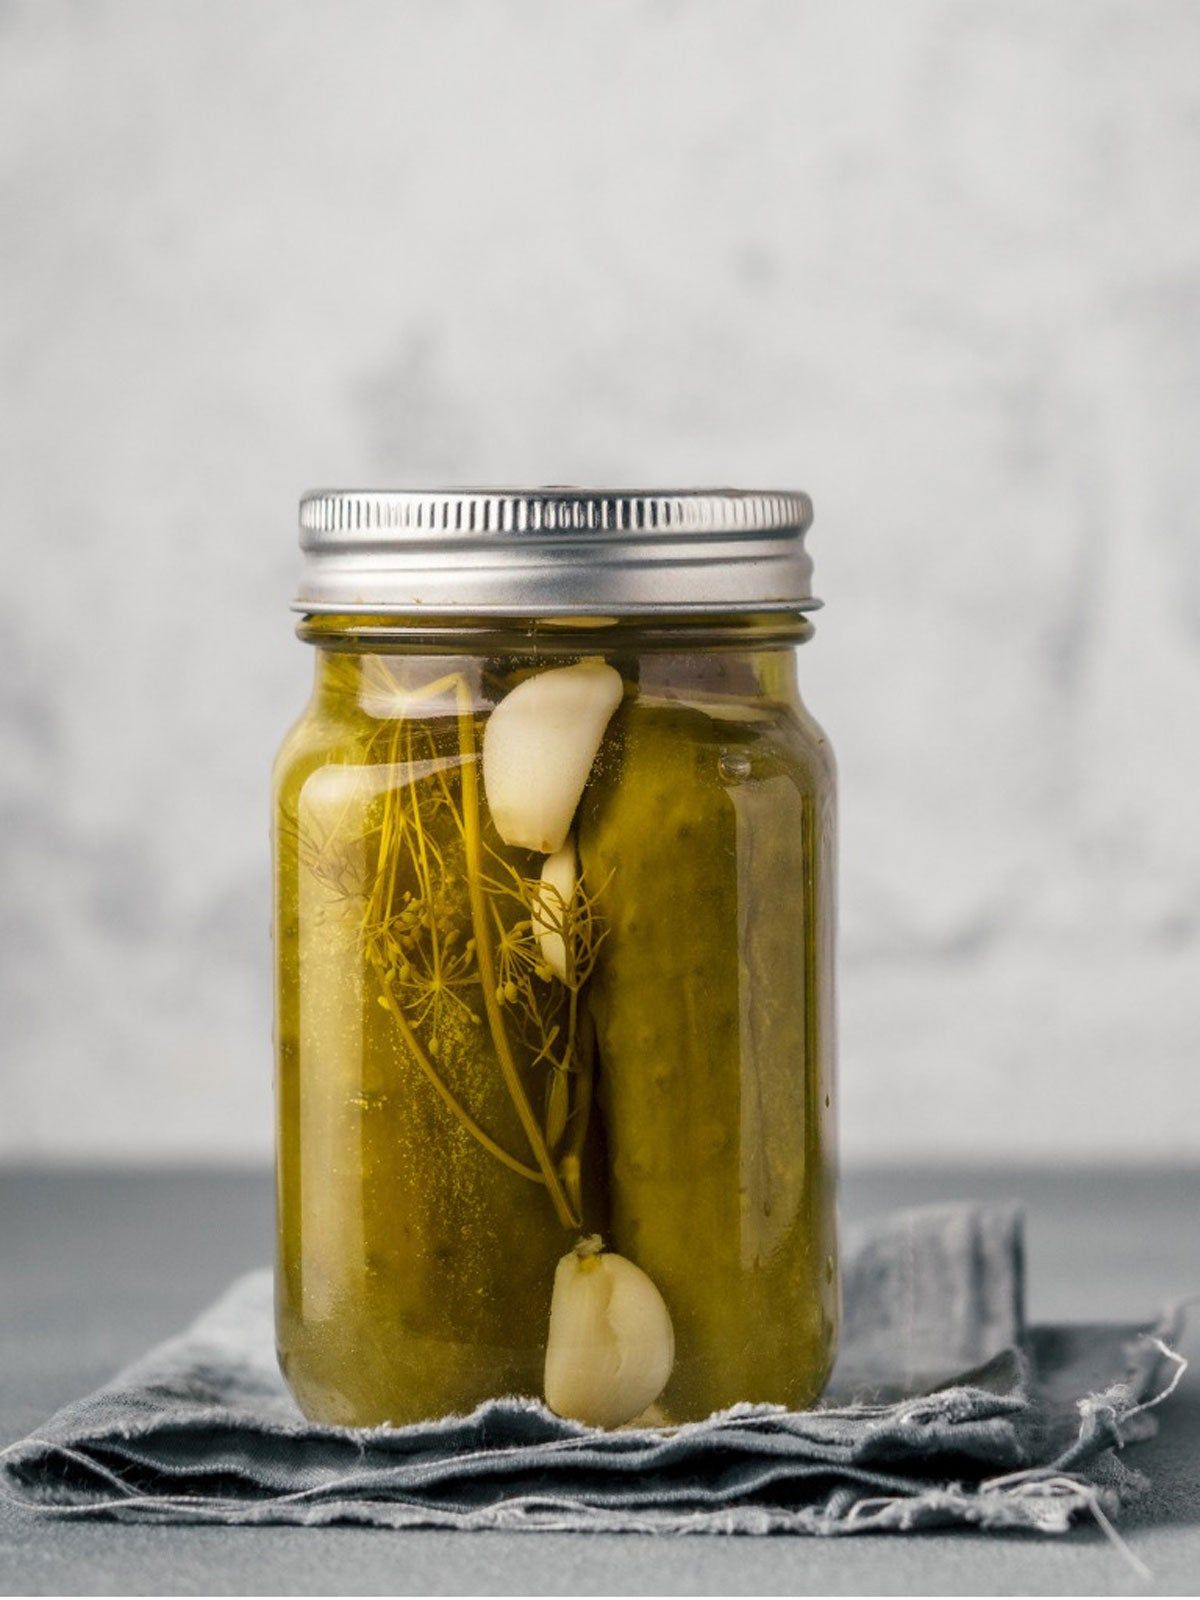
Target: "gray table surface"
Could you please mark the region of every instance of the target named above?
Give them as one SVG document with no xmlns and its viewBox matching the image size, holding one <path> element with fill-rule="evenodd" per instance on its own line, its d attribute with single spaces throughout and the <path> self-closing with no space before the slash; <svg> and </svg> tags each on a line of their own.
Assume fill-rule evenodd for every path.
<svg viewBox="0 0 1200 1600">
<path fill-rule="evenodd" d="M 629 1593 L 1016 1594 L 1195 1593 L 1200 1582 L 1200 1384 L 1192 1374 L 1162 1412 L 1161 1435 L 1129 1453 L 1156 1484 L 1151 1500 L 1123 1520 L 1122 1530 L 1153 1576 L 1142 1583 L 1094 1528 L 1058 1538 L 956 1532 L 840 1539 L 653 1539 L 646 1536 L 410 1533 L 346 1529 L 238 1529 L 111 1525 L 47 1520 L 0 1504 L 0 1593 L 191 1594 Z M 0 1172 L 0 1444 L 18 1438 L 64 1402 L 96 1386 L 148 1345 L 180 1328 L 237 1272 L 269 1258 L 271 1229 L 270 1179 L 261 1172 L 66 1173 Z M 844 1182 L 843 1211 L 848 1217 L 944 1197 L 1020 1198 L 1029 1212 L 1030 1312 L 1035 1319 L 1138 1319 L 1179 1294 L 1200 1290 L 1199 1175 L 1194 1172 L 1075 1171 L 990 1173 L 945 1170 L 857 1173 Z M 1184 1352 L 1200 1355 L 1195 1327 Z"/>
</svg>

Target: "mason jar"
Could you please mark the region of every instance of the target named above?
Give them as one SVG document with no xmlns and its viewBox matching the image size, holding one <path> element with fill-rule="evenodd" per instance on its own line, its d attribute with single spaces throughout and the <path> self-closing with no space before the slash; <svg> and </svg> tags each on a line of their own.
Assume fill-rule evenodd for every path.
<svg viewBox="0 0 1200 1600">
<path fill-rule="evenodd" d="M 832 1092 L 834 1064 L 834 765 L 828 742 L 801 699 L 797 647 L 812 635 L 808 499 L 799 493 L 541 491 L 315 492 L 300 502 L 304 564 L 298 634 L 315 649 L 314 695 L 285 740 L 275 768 L 278 1168 L 277 1330 L 281 1368 L 304 1413 L 321 1422 L 365 1426 L 464 1412 L 493 1396 L 538 1395 L 552 1410 L 598 1426 L 681 1423 L 744 1400 L 802 1407 L 819 1395 L 832 1363 L 838 1315 Z"/>
</svg>

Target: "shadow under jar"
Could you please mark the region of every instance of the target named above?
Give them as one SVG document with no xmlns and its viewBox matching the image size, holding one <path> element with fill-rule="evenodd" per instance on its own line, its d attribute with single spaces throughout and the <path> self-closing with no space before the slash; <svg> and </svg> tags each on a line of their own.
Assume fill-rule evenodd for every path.
<svg viewBox="0 0 1200 1600">
<path fill-rule="evenodd" d="M 796 647 L 811 635 L 806 497 L 798 495 L 544 491 L 314 493 L 300 507 L 306 559 L 299 634 L 317 648 L 314 697 L 284 742 L 275 770 L 278 1154 L 277 1328 L 281 1368 L 305 1413 L 318 1421 L 365 1426 L 464 1411 L 499 1394 L 543 1395 L 554 1411 L 602 1426 L 689 1421 L 741 1400 L 805 1406 L 819 1395 L 832 1363 L 838 1315 L 831 1096 L 834 1059 L 834 766 L 827 740 L 800 700 Z"/>
</svg>

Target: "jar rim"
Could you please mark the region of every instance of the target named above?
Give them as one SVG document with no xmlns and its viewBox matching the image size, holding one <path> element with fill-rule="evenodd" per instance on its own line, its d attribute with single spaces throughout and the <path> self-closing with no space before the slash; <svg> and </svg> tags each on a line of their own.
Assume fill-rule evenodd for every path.
<svg viewBox="0 0 1200 1600">
<path fill-rule="evenodd" d="M 804 546 L 813 506 L 804 492 L 718 489 L 651 490 L 545 487 L 396 490 L 317 489 L 300 500 L 300 540 L 305 562 L 293 609 L 310 614 L 471 614 L 489 616 L 570 616 L 808 611 L 820 606 L 811 589 L 812 562 Z"/>
</svg>

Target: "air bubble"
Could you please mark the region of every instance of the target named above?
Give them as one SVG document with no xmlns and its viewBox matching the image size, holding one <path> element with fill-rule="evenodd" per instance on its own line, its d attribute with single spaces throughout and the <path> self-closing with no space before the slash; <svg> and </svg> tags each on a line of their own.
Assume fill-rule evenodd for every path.
<svg viewBox="0 0 1200 1600">
<path fill-rule="evenodd" d="M 719 760 L 719 768 L 721 776 L 727 783 L 738 783 L 751 776 L 751 762 L 749 756 L 740 751 L 722 751 Z"/>
</svg>

